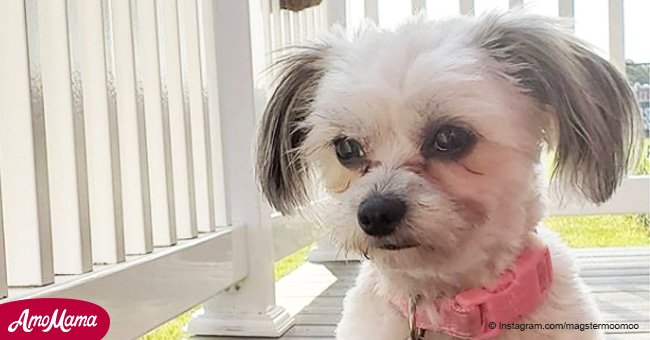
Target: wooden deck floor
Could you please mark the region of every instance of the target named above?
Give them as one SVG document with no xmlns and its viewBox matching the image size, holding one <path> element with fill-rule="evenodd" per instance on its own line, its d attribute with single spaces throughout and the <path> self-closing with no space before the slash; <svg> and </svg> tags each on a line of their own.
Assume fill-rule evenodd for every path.
<svg viewBox="0 0 650 340">
<path fill-rule="evenodd" d="M 585 249 L 575 251 L 582 276 L 591 289 L 606 321 L 616 323 L 639 323 L 639 331 L 617 332 L 608 332 L 606 338 L 611 339 L 650 339 L 650 248 L 646 247 L 633 248 Z M 339 319 L 342 308 L 341 304 L 343 296 L 353 283 L 359 266 L 358 262 L 343 263 L 338 262 L 319 264 L 308 263 L 280 281 L 277 286 L 278 303 L 284 306 L 291 314 L 296 315 L 296 325 L 282 338 L 287 340 L 332 339 L 335 326 Z"/>
</svg>

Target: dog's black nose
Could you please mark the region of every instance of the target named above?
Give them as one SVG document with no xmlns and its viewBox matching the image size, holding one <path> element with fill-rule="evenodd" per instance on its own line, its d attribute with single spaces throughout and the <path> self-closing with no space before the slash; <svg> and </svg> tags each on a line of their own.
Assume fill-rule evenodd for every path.
<svg viewBox="0 0 650 340">
<path fill-rule="evenodd" d="M 360 205 L 358 211 L 358 221 L 363 231 L 367 234 L 373 236 L 385 236 L 391 234 L 399 223 L 405 216 L 407 208 L 405 202 L 395 196 L 389 195 L 374 195 L 365 199 Z"/>
</svg>

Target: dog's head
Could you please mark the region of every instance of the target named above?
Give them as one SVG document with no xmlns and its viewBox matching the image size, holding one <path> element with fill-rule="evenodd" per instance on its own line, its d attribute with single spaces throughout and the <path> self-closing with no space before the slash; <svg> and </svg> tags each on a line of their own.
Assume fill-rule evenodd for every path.
<svg viewBox="0 0 650 340">
<path fill-rule="evenodd" d="M 340 39 L 306 47 L 280 61 L 280 78 L 264 115 L 258 147 L 258 176 L 264 193 L 274 208 L 287 215 L 308 201 L 308 183 L 316 178 L 332 196 L 326 222 L 334 227 L 334 238 L 344 247 L 396 265 L 416 264 L 420 261 L 449 261 L 467 249 L 486 250 L 529 233 L 542 216 L 540 156 L 545 144 L 555 152 L 554 175 L 593 202 L 603 202 L 613 194 L 627 168 L 635 140 L 634 122 L 639 116 L 637 105 L 626 80 L 612 65 L 546 19 L 515 14 L 490 15 L 479 18 L 460 18 L 438 22 L 411 22 L 391 32 L 369 29 L 351 42 Z"/>
</svg>

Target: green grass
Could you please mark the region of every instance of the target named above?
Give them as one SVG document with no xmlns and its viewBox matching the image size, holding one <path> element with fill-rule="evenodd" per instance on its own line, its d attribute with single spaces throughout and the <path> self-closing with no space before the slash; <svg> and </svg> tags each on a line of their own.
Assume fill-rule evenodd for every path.
<svg viewBox="0 0 650 340">
<path fill-rule="evenodd" d="M 640 150 L 640 158 L 635 170 L 635 174 L 650 174 L 650 138 L 646 138 L 643 142 L 642 146 Z"/>
<path fill-rule="evenodd" d="M 140 340 L 175 340 L 184 338 L 184 333 L 183 331 L 185 327 L 189 322 L 193 313 L 200 307 L 196 307 L 191 310 L 182 314 L 176 318 L 160 326 L 154 330 L 147 334 L 141 337 Z"/>
<path fill-rule="evenodd" d="M 310 250 L 312 249 L 313 244 L 311 244 L 276 262 L 274 268 L 274 277 L 276 281 L 280 279 L 296 269 L 305 262 Z"/>
<path fill-rule="evenodd" d="M 603 215 L 601 216 L 588 216 L 550 217 L 546 219 L 544 223 L 546 227 L 559 233 L 563 241 L 570 247 L 576 248 L 593 247 L 613 247 L 636 246 L 650 246 L 650 227 L 648 223 L 647 215 Z"/>
</svg>

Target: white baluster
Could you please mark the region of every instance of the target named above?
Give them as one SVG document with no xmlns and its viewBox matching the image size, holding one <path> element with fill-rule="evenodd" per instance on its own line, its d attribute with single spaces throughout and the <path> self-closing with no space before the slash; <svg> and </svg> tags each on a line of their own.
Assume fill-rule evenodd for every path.
<svg viewBox="0 0 650 340">
<path fill-rule="evenodd" d="M 54 0 L 39 2 L 38 13 L 41 53 L 48 58 L 41 58 L 43 86 L 50 194 L 52 232 L 54 256 L 54 269 L 57 274 L 77 274 L 90 271 L 92 267 L 88 196 L 82 84 L 80 77 L 81 70 L 77 54 L 78 49 L 76 19 L 76 11 L 73 0 Z"/>
<path fill-rule="evenodd" d="M 308 37 L 308 25 L 307 20 L 308 12 L 309 8 L 308 8 L 297 13 L 299 30 L 300 34 L 299 35 L 299 43 L 304 43 L 304 42 Z"/>
<path fill-rule="evenodd" d="M 271 18 L 271 33 L 272 31 L 271 41 L 272 41 L 270 50 L 268 50 L 270 54 L 276 51 L 281 47 L 283 42 L 282 25 L 282 16 L 279 3 L 280 0 L 271 0 L 270 8 Z M 271 60 L 273 57 L 271 54 L 269 57 Z"/>
<path fill-rule="evenodd" d="M 565 19 L 569 19 L 571 31 L 575 31 L 575 15 L 574 11 L 575 9 L 574 4 L 574 0 L 558 0 L 558 13 L 559 17 Z"/>
<path fill-rule="evenodd" d="M 364 7 L 365 17 L 371 20 L 377 24 L 378 26 L 379 24 L 379 13 L 378 0 L 365 0 L 364 3 Z"/>
<path fill-rule="evenodd" d="M 2 203 L 2 198 L 1 179 L 0 181 L 0 299 L 7 296 L 7 272 L 5 252 L 4 241 L 5 243 L 4 234 L 3 222 Z"/>
<path fill-rule="evenodd" d="M 458 0 L 459 4 L 460 14 L 465 15 L 474 15 L 474 8 L 475 8 L 474 4 L 474 0 Z"/>
<path fill-rule="evenodd" d="M 141 85 L 137 81 L 142 78 L 136 73 L 141 71 L 137 68 L 143 61 L 137 62 L 138 47 L 134 48 L 133 38 L 137 36 L 137 15 L 131 13 L 138 8 L 131 8 L 129 0 L 113 0 L 112 4 L 117 90 L 121 173 L 125 244 L 126 254 L 143 254 L 152 251 L 153 247 L 151 228 L 149 194 L 147 169 L 146 142 L 144 131 L 144 100 Z"/>
<path fill-rule="evenodd" d="M 53 266 L 51 236 L 50 207 L 47 167 L 47 160 L 40 65 L 39 30 L 37 18 L 37 0 L 0 0 L 0 11 L 4 18 L 0 22 L 0 54 L 4 60 L 0 63 L 0 79 L 11 79 L 11 82 L 0 81 L 0 102 L 3 106 L 0 115 L 0 176 L 2 182 L 2 204 L 7 264 L 7 279 L 9 285 L 20 286 L 44 285 L 53 282 Z"/>
<path fill-rule="evenodd" d="M 416 15 L 420 13 L 420 12 L 424 13 L 425 16 L 426 14 L 426 0 L 411 0 L 412 15 Z"/>
<path fill-rule="evenodd" d="M 92 245 L 92 258 L 95 263 L 115 263 L 124 261 L 125 256 L 122 214 L 120 170 L 119 165 L 119 138 L 117 130 L 113 43 L 112 38 L 112 25 L 110 11 L 111 0 L 98 1 L 76 1 L 79 24 L 79 40 L 81 45 L 80 56 L 82 71 L 86 137 L 88 172 L 89 205 Z"/>
<path fill-rule="evenodd" d="M 620 72 L 624 74 L 626 73 L 625 59 L 625 48 L 624 19 L 624 0 L 609 0 L 608 3 L 609 37 L 609 60 Z"/>
<path fill-rule="evenodd" d="M 162 21 L 165 37 L 164 48 L 167 65 L 167 78 L 169 107 L 172 165 L 175 201 L 177 237 L 182 239 L 195 237 L 197 233 L 193 209 L 190 198 L 190 182 L 188 166 L 188 154 L 183 101 L 183 92 L 181 76 L 181 61 L 179 53 L 180 48 L 177 9 L 177 0 L 162 0 Z"/>
<path fill-rule="evenodd" d="M 183 23 L 185 35 L 181 40 L 181 48 L 185 51 L 186 61 L 186 83 L 188 94 L 191 125 L 191 139 L 193 166 L 194 188 L 196 223 L 199 231 L 207 232 L 214 228 L 210 218 L 211 203 L 209 194 L 212 190 L 209 186 L 207 169 L 206 146 L 206 132 L 203 124 L 204 120 L 201 74 L 201 67 L 196 0 L 185 0 L 178 3 L 184 7 L 178 14 L 183 14 L 179 19 Z"/>
<path fill-rule="evenodd" d="M 282 43 L 281 47 L 289 46 L 292 44 L 291 19 L 291 15 L 289 11 L 281 9 L 279 12 L 280 14 L 282 30 Z"/>
<path fill-rule="evenodd" d="M 216 111 L 212 119 L 211 116 L 211 101 L 209 95 L 209 83 L 214 83 L 214 79 L 208 73 L 207 49 L 206 44 L 213 44 L 213 35 L 210 35 L 211 40 L 206 42 L 205 32 L 206 28 L 206 20 L 211 31 L 213 26 L 212 13 L 205 14 L 204 7 L 205 7 L 204 0 L 196 0 L 196 10 L 198 42 L 200 65 L 200 80 L 202 111 L 201 113 L 202 121 L 202 126 L 204 133 L 202 148 L 204 152 L 206 192 L 207 198 L 208 225 L 201 230 L 210 231 L 216 229 L 215 194 L 215 179 L 213 178 L 214 166 L 212 140 L 213 133 L 211 126 L 211 119 L 217 120 Z"/>
<path fill-rule="evenodd" d="M 156 21 L 156 7 L 159 2 L 151 1 L 135 1 L 132 5 L 137 6 L 138 38 L 137 54 L 142 61 L 138 64 L 142 82 L 145 112 L 148 163 L 152 229 L 153 242 L 155 246 L 164 246 L 176 244 L 176 227 L 173 191 L 173 175 L 171 167 L 171 154 L 169 128 L 169 111 L 167 98 L 163 96 L 164 86 L 161 82 L 160 61 L 165 61 L 164 56 L 159 56 L 159 41 L 164 44 L 164 32 L 158 32 Z"/>
<path fill-rule="evenodd" d="M 346 0 L 328 0 L 326 6 L 326 13 L 327 23 L 328 27 L 332 27 L 332 25 L 338 24 L 344 28 L 347 27 L 346 12 Z"/>
<path fill-rule="evenodd" d="M 314 38 L 316 34 L 316 30 L 314 18 L 314 14 L 316 10 L 317 9 L 313 7 L 308 9 L 307 10 L 305 15 L 306 37 L 308 39 L 312 39 Z"/>
<path fill-rule="evenodd" d="M 215 226 L 227 226 L 227 211 L 225 197 L 222 149 L 222 139 L 221 126 L 219 116 L 219 93 L 217 81 L 217 50 L 215 34 L 214 10 L 212 0 L 199 0 L 201 7 L 200 13 L 203 15 L 202 26 L 202 33 L 204 44 L 204 50 L 205 56 L 203 60 L 205 64 L 205 80 L 207 93 L 210 139 L 210 145 L 212 164 L 212 175 L 213 186 Z"/>
</svg>

